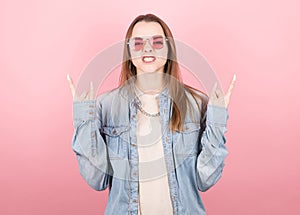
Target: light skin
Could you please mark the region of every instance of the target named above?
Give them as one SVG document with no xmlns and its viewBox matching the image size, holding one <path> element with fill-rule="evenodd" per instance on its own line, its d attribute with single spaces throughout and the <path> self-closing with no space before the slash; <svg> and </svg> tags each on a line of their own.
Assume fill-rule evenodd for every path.
<svg viewBox="0 0 300 215">
<path fill-rule="evenodd" d="M 164 66 L 167 60 L 168 48 L 166 44 L 160 49 L 154 49 L 150 43 L 148 39 L 144 46 L 140 51 L 130 50 L 132 62 L 135 66 L 137 71 L 137 78 L 136 85 L 146 93 L 150 94 L 155 92 L 159 92 L 163 88 L 164 84 L 163 79 Z M 133 29 L 131 37 L 143 37 L 159 35 L 166 37 L 165 36 L 163 29 L 159 23 L 155 22 L 148 22 L 143 21 L 136 23 Z M 157 59 L 151 63 L 146 63 L 142 61 L 142 56 L 153 56 Z"/>
<path fill-rule="evenodd" d="M 154 49 L 151 45 L 149 41 L 147 41 L 143 48 L 140 51 L 134 52 L 131 51 L 132 59 L 133 63 L 137 69 L 137 81 L 136 83 L 139 88 L 151 93 L 152 92 L 159 91 L 164 85 L 162 77 L 163 69 L 167 59 L 168 48 L 166 45 L 161 49 Z M 231 95 L 236 81 L 236 75 L 234 74 L 232 80 L 226 93 L 224 95 L 216 82 L 213 87 L 210 94 L 209 103 L 207 104 L 228 108 L 229 103 Z M 146 22 L 142 21 L 137 23 L 133 28 L 132 37 L 136 37 L 137 36 L 141 37 L 146 36 L 161 35 L 165 36 L 162 28 L 159 23 L 155 22 Z M 67 77 L 74 101 L 90 100 L 94 100 L 94 90 L 92 81 L 90 84 L 90 90 L 84 93 L 79 96 L 76 95 L 75 88 L 72 79 L 68 73 Z M 142 56 L 154 56 L 157 58 L 153 63 L 147 64 L 142 61 Z"/>
</svg>

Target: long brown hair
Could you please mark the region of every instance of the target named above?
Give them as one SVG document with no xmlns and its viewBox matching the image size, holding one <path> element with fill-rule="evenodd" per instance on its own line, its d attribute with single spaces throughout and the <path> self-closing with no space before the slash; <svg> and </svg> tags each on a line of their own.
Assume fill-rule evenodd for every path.
<svg viewBox="0 0 300 215">
<path fill-rule="evenodd" d="M 201 119 L 203 120 L 204 111 L 206 110 L 207 100 L 199 95 L 199 93 L 206 96 L 206 94 L 188 85 L 183 84 L 179 67 L 177 61 L 177 57 L 175 45 L 173 36 L 169 28 L 165 22 L 155 15 L 151 14 L 144 15 L 140 15 L 133 20 L 128 29 L 126 34 L 123 55 L 123 60 L 122 64 L 120 77 L 119 82 L 119 87 L 129 80 L 136 76 L 136 68 L 130 59 L 130 51 L 127 44 L 128 39 L 132 36 L 132 32 L 135 24 L 141 21 L 150 22 L 156 22 L 160 24 L 164 32 L 165 36 L 168 40 L 167 44 L 168 46 L 168 55 L 167 60 L 164 67 L 164 73 L 169 74 L 166 76 L 170 77 L 168 83 L 169 92 L 173 102 L 171 119 L 169 122 L 169 128 L 174 132 L 175 130 L 182 131 L 183 127 L 183 123 L 187 113 L 187 109 L 189 106 L 189 110 L 193 110 L 190 106 L 191 104 L 187 101 L 189 101 L 185 92 L 185 89 L 189 91 L 194 98 L 196 102 L 198 109 L 201 114 Z M 200 98 L 202 102 L 201 107 L 199 105 L 195 97 Z M 193 111 L 190 112 L 193 114 Z"/>
</svg>

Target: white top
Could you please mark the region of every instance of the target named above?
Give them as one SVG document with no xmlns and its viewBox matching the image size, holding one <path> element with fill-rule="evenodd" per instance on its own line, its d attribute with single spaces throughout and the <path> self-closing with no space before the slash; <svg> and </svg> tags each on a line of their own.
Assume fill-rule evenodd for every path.
<svg viewBox="0 0 300 215">
<path fill-rule="evenodd" d="M 161 136 L 162 136 L 160 117 L 147 117 L 138 110 L 137 117 L 137 128 L 136 132 L 137 136 L 138 153 L 139 159 L 139 211 L 138 215 L 151 215 L 156 214 L 173 215 L 173 209 L 171 201 L 166 168 L 164 157 L 163 145 Z M 142 103 L 143 109 L 147 112 L 153 114 L 157 113 L 159 110 L 159 102 L 154 98 L 159 94 L 148 95 L 150 94 L 140 94 L 139 97 Z"/>
</svg>

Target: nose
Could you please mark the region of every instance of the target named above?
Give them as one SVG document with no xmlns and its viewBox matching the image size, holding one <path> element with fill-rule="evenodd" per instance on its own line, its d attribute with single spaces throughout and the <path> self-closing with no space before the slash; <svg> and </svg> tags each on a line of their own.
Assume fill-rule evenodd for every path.
<svg viewBox="0 0 300 215">
<path fill-rule="evenodd" d="M 144 51 L 151 52 L 153 51 L 151 50 L 153 50 L 149 39 L 148 38 L 145 42 L 144 47 Z"/>
</svg>

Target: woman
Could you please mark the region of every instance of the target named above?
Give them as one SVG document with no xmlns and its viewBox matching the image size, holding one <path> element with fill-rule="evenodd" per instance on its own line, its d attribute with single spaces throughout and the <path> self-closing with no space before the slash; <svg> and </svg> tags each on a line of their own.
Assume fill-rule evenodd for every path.
<svg viewBox="0 0 300 215">
<path fill-rule="evenodd" d="M 235 75 L 227 93 L 224 97 L 221 90 L 214 86 L 210 98 L 202 92 L 182 83 L 176 57 L 175 43 L 171 32 L 167 25 L 159 18 L 152 14 L 138 16 L 131 24 L 128 29 L 124 47 L 123 60 L 119 87 L 103 94 L 94 99 L 92 82 L 90 91 L 80 97 L 76 96 L 74 86 L 70 77 L 68 77 L 74 100 L 73 104 L 74 112 L 74 125 L 75 129 L 72 144 L 73 149 L 77 157 L 81 175 L 92 188 L 99 191 L 109 188 L 109 196 L 105 214 L 136 214 L 146 215 L 161 214 L 165 215 L 178 214 L 206 214 L 200 195 L 198 191 L 206 191 L 220 179 L 228 152 L 225 146 L 226 139 L 224 135 L 228 116 L 227 108 L 235 80 Z"/>
</svg>

